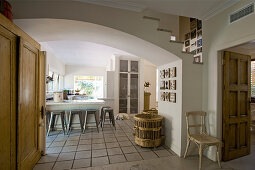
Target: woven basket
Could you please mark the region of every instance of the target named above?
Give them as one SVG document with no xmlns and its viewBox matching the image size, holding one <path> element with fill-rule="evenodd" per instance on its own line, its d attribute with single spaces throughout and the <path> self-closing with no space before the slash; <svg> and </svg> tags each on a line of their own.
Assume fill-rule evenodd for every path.
<svg viewBox="0 0 255 170">
<path fill-rule="evenodd" d="M 161 135 L 162 127 L 162 123 L 163 117 L 158 115 L 150 114 L 139 114 L 134 117 L 135 123 L 134 129 L 135 131 L 135 143 L 143 147 L 156 147 L 160 146 L 164 137 L 164 136 Z"/>
</svg>

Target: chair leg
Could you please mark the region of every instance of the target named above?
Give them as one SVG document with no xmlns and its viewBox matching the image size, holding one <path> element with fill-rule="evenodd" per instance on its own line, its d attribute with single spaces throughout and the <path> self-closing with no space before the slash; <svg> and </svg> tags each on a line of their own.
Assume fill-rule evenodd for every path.
<svg viewBox="0 0 255 170">
<path fill-rule="evenodd" d="M 68 134 L 70 134 L 71 130 L 72 123 L 73 115 L 71 111 L 69 118 L 69 121 Z"/>
<path fill-rule="evenodd" d="M 221 169 L 221 167 L 220 154 L 221 153 L 219 153 L 221 149 L 220 150 L 221 146 L 219 143 L 217 146 L 217 154 L 218 164 Z"/>
<path fill-rule="evenodd" d="M 189 146 L 190 146 L 190 139 L 188 137 L 187 141 L 186 148 L 184 155 L 184 158 L 186 158 Z"/>
<path fill-rule="evenodd" d="M 51 111 L 50 115 L 50 119 L 48 129 L 47 135 L 48 137 L 51 129 L 51 127 L 53 117 L 53 113 Z"/>
<path fill-rule="evenodd" d="M 82 119 L 82 112 L 79 112 L 79 118 L 80 122 L 81 132 L 83 132 L 83 128 Z"/>
<path fill-rule="evenodd" d="M 83 126 L 83 133 L 85 133 L 87 121 L 87 111 L 85 111 L 85 114 Z"/>
<path fill-rule="evenodd" d="M 113 111 L 112 110 L 111 115 L 112 124 L 114 127 L 116 131 L 115 121 L 114 116 L 114 115 Z"/>
<path fill-rule="evenodd" d="M 64 117 L 64 113 L 62 113 L 60 114 L 62 127 L 64 134 L 65 135 L 66 134 L 65 127 Z"/>
<path fill-rule="evenodd" d="M 97 110 L 94 114 L 96 123 L 96 125 L 98 133 L 99 133 L 98 123 L 97 114 L 98 111 Z"/>
<path fill-rule="evenodd" d="M 201 170 L 202 164 L 202 145 L 200 143 L 199 148 L 199 170 Z"/>
<path fill-rule="evenodd" d="M 102 116 L 102 121 L 101 125 L 102 131 L 103 131 L 105 119 L 105 113 L 106 115 L 105 111 Z"/>
</svg>

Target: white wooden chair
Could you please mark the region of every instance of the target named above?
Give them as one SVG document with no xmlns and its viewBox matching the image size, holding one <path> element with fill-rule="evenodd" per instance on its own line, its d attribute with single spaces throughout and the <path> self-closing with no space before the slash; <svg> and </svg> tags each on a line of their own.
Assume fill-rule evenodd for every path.
<svg viewBox="0 0 255 170">
<path fill-rule="evenodd" d="M 185 159 L 190 145 L 190 141 L 192 141 L 198 146 L 199 152 L 199 170 L 201 170 L 202 162 L 203 149 L 204 149 L 209 146 L 216 146 L 217 148 L 217 154 L 218 164 L 221 169 L 221 166 L 220 157 L 219 153 L 221 149 L 221 141 L 218 139 L 214 137 L 210 136 L 206 133 L 206 129 L 205 122 L 206 112 L 199 111 L 196 111 L 192 112 L 187 112 L 186 114 L 187 132 L 187 142 L 186 149 L 184 155 L 184 157 Z M 201 120 L 200 124 L 190 124 L 189 119 L 190 116 L 198 116 L 202 119 Z M 200 133 L 191 133 L 191 128 L 200 128 Z"/>
</svg>

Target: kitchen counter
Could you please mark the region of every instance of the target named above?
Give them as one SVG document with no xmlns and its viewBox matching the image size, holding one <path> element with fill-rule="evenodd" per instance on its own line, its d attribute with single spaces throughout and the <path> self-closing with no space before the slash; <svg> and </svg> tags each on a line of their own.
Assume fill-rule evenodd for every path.
<svg viewBox="0 0 255 170">
<path fill-rule="evenodd" d="M 64 110 L 83 109 L 100 109 L 105 103 L 105 101 L 104 100 L 90 99 L 88 100 L 65 100 L 61 102 L 47 101 L 46 104 L 46 110 L 49 111 L 60 110 Z"/>
</svg>

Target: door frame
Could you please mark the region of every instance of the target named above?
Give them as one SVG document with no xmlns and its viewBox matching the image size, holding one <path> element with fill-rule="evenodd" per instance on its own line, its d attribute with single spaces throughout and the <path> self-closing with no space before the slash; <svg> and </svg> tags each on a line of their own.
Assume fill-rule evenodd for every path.
<svg viewBox="0 0 255 170">
<path fill-rule="evenodd" d="M 217 118 L 216 116 L 217 122 L 217 130 L 216 128 L 217 133 L 217 137 L 221 139 L 223 139 L 223 102 L 223 92 L 224 88 L 223 83 L 223 63 L 224 51 L 226 51 L 230 48 L 238 46 L 252 41 L 253 40 L 248 40 L 250 41 L 239 42 L 241 41 L 234 42 L 234 44 L 227 46 L 226 46 L 223 48 L 217 50 L 217 87 Z"/>
</svg>

